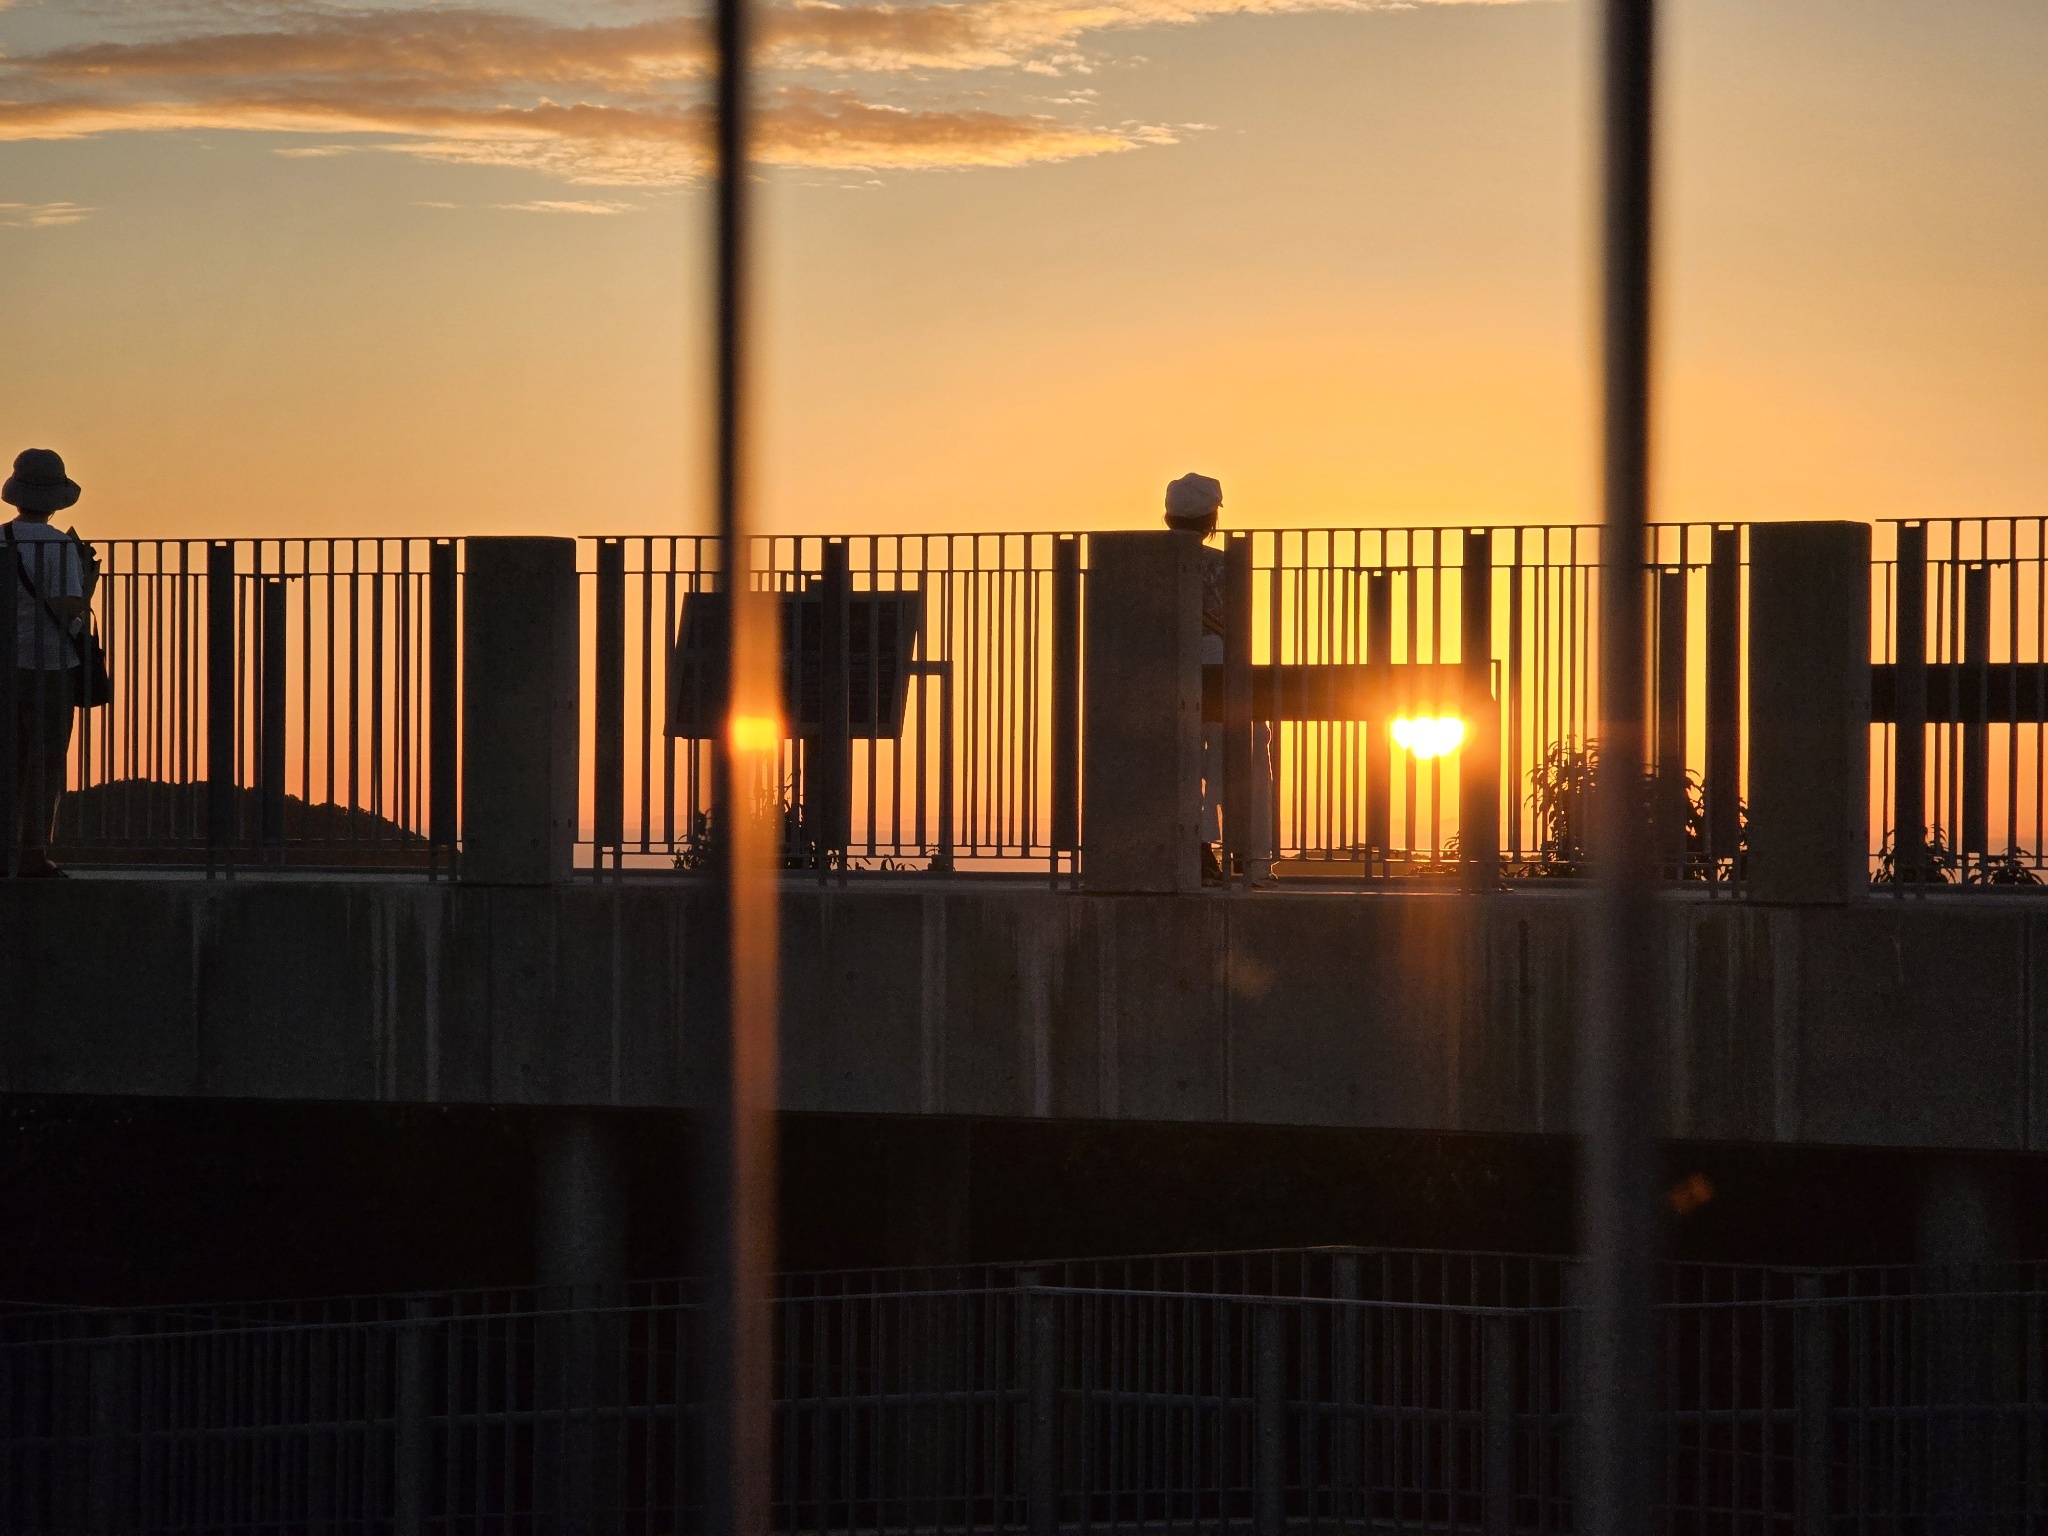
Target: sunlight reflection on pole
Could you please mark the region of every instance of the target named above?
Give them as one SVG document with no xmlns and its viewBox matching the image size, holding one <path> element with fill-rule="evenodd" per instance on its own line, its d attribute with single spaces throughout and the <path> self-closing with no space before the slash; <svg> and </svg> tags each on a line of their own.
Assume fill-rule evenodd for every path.
<svg viewBox="0 0 2048 1536">
<path fill-rule="evenodd" d="M 1659 1235 L 1656 1176 L 1665 1112 L 1656 1048 L 1657 950 L 1651 855 L 1640 786 L 1644 769 L 1644 542 L 1649 484 L 1652 155 L 1655 0 L 1603 0 L 1599 40 L 1602 278 L 1601 353 L 1603 386 L 1600 713 L 1602 775 L 1595 792 L 1597 884 L 1579 1050 L 1583 1142 L 1580 1175 L 1586 1288 L 1581 1323 L 1585 1365 L 1575 1524 L 1592 1536 L 1635 1536 L 1649 1529 L 1653 1365 L 1652 1290 Z"/>
<path fill-rule="evenodd" d="M 723 856 L 717 871 L 713 950 L 706 959 L 712 1042 L 712 1107 L 704 1140 L 703 1255 L 707 1283 L 705 1316 L 707 1499 L 705 1530 L 754 1536 L 767 1530 L 771 1379 L 769 1285 L 775 1246 L 774 1118 L 777 1069 L 777 818 L 762 813 L 764 782 L 772 785 L 780 740 L 777 611 L 772 594 L 752 591 L 748 414 L 750 18 L 747 0 L 718 0 L 715 31 L 718 57 L 715 196 L 716 373 L 715 497 L 727 608 L 726 725 L 713 744 L 713 815 Z"/>
</svg>

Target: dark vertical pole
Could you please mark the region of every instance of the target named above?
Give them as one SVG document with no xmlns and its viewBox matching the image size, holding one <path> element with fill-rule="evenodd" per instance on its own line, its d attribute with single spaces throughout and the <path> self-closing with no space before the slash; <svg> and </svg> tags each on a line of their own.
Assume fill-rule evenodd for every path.
<svg viewBox="0 0 2048 1536">
<path fill-rule="evenodd" d="M 1232 533 L 1225 543 L 1224 689 L 1224 786 L 1223 867 L 1227 883 L 1233 883 L 1250 860 L 1267 852 L 1252 848 L 1247 838 L 1254 793 L 1264 789 L 1254 785 L 1252 769 L 1252 543 L 1248 534 Z"/>
<path fill-rule="evenodd" d="M 435 859 L 445 852 L 451 861 L 459 838 L 458 804 L 459 788 L 459 634 L 457 545 L 451 541 L 436 541 L 430 548 L 429 647 L 430 692 L 429 837 Z"/>
<path fill-rule="evenodd" d="M 1027 1331 L 1026 1524 L 1028 1536 L 1054 1536 L 1058 1529 L 1058 1491 L 1060 1412 L 1059 1385 L 1060 1363 L 1058 1297 L 1042 1291 L 1030 1288 L 1020 1292 L 1027 1316 L 1022 1320 Z M 1026 1279 L 1035 1285 L 1035 1273 Z"/>
<path fill-rule="evenodd" d="M 1480 1359 L 1482 1406 L 1482 1530 L 1485 1536 L 1514 1536 L 1516 1525 L 1515 1321 L 1515 1317 L 1502 1308 L 1484 1313 L 1480 1319 L 1481 1343 Z"/>
<path fill-rule="evenodd" d="M 851 671 L 849 653 L 850 574 L 847 544 L 843 539 L 828 539 L 824 545 L 821 589 L 820 716 L 815 740 L 819 758 L 811 784 L 815 789 L 817 825 L 812 835 L 821 882 L 837 854 L 843 859 L 850 842 L 852 755 L 850 705 Z M 871 681 L 876 658 L 869 658 Z"/>
<path fill-rule="evenodd" d="M 136 1390 L 135 1343 L 125 1336 L 132 1326 L 120 1313 L 107 1319 L 108 1338 L 90 1349 L 87 1388 L 89 1397 L 90 1435 L 88 1460 L 87 1529 L 96 1536 L 129 1528 L 134 1499 Z"/>
<path fill-rule="evenodd" d="M 1893 665 L 1893 802 L 1890 819 L 1895 880 L 1905 884 L 1926 878 L 1926 729 L 1928 698 L 1927 640 L 1926 529 L 1924 523 L 1899 526 L 1894 572 L 1895 635 Z"/>
<path fill-rule="evenodd" d="M 1685 758 L 1687 611 L 1687 578 L 1682 562 L 1677 568 L 1659 570 L 1657 579 L 1655 764 L 1658 826 L 1656 857 L 1674 876 L 1684 874 L 1687 801 Z"/>
<path fill-rule="evenodd" d="M 593 726 L 593 874 L 601 871 L 607 849 L 618 859 L 624 842 L 623 816 L 624 804 L 625 603 L 624 542 L 617 539 L 601 539 L 597 545 Z"/>
<path fill-rule="evenodd" d="M 232 541 L 209 544 L 207 572 L 207 732 L 208 796 L 207 833 L 209 874 L 216 850 L 230 850 L 235 840 L 236 645 L 236 602 L 235 549 Z"/>
<path fill-rule="evenodd" d="M 1797 1279 L 1798 1306 L 1793 1313 L 1797 1378 L 1797 1536 L 1827 1536 L 1833 1527 L 1831 1517 L 1832 1470 L 1830 1436 L 1833 1387 L 1831 1312 L 1822 1302 L 1820 1277 L 1809 1275 Z"/>
<path fill-rule="evenodd" d="M 4 831 L 4 847 L 0 847 L 0 872 L 10 879 L 18 873 L 20 852 L 20 796 L 29 788 L 18 783 L 18 762 L 20 758 L 17 638 L 18 615 L 15 605 L 21 598 L 17 546 L 0 541 L 0 831 Z"/>
<path fill-rule="evenodd" d="M 1988 792 L 1990 764 L 1988 746 L 1988 665 L 1990 657 L 1991 575 L 1989 564 L 1977 563 L 1964 572 L 1963 618 L 1964 636 L 1963 706 L 1962 847 L 1964 859 L 1981 861 L 1988 855 Z"/>
<path fill-rule="evenodd" d="M 1076 854 L 1079 846 L 1079 803 L 1081 732 L 1080 648 L 1081 616 L 1080 538 L 1068 535 L 1054 541 L 1053 558 L 1052 801 L 1052 871 L 1057 878 L 1059 853 Z"/>
<path fill-rule="evenodd" d="M 722 1536 L 759 1536 L 767 1530 L 771 1375 L 768 1282 L 774 1251 L 774 1146 L 776 1081 L 779 818 L 751 815 L 752 791 L 774 776 L 786 726 L 781 720 L 777 600 L 753 590 L 748 441 L 748 205 L 751 96 L 749 0 L 716 0 L 715 228 L 714 494 L 728 608 L 726 716 L 713 751 L 713 805 L 724 853 L 710 921 L 712 944 L 704 1017 L 709 1027 L 710 1111 L 705 1117 L 702 1259 L 706 1270 L 706 1529 Z"/>
<path fill-rule="evenodd" d="M 336 1421 L 342 1418 L 334 1401 L 334 1361 L 339 1345 L 334 1335 L 342 1330 L 314 1328 L 305 1342 L 306 1418 L 311 1430 L 307 1435 L 303 1478 L 307 1536 L 329 1536 L 336 1524 L 337 1440 L 341 1432 Z"/>
<path fill-rule="evenodd" d="M 1603 0 L 1600 31 L 1602 287 L 1602 497 L 1600 644 L 1601 774 L 1594 819 L 1598 876 L 1579 1057 L 1584 1145 L 1580 1176 L 1586 1283 L 1583 1421 L 1578 1441 L 1584 1536 L 1632 1536 L 1649 1529 L 1650 1391 L 1656 1352 L 1651 1322 L 1652 1276 L 1658 1241 L 1656 1174 L 1664 1112 L 1656 1051 L 1656 911 L 1642 798 L 1644 662 L 1643 570 L 1649 475 L 1653 75 L 1655 52 L 1655 0 Z"/>
<path fill-rule="evenodd" d="M 1338 1411 L 1336 1422 L 1344 1427 L 1336 1433 L 1330 1469 L 1335 1497 L 1333 1513 L 1339 1522 L 1357 1522 L 1365 1511 L 1363 1453 L 1370 1434 L 1369 1417 L 1357 1411 L 1370 1403 L 1371 1376 L 1362 1347 L 1374 1314 L 1368 1309 L 1347 1305 L 1329 1309 L 1332 1327 L 1331 1392 Z M 1330 1294 L 1334 1301 L 1356 1303 L 1360 1297 L 1358 1253 L 1336 1254 L 1331 1261 Z"/>
<path fill-rule="evenodd" d="M 1734 860 L 1738 852 L 1740 825 L 1741 530 L 1735 528 L 1717 528 L 1712 531 L 1707 586 L 1705 788 L 1710 852 L 1715 860 Z"/>
<path fill-rule="evenodd" d="M 264 578 L 259 587 L 259 612 L 260 652 L 258 660 L 258 771 L 261 844 L 280 847 L 283 841 L 286 760 L 287 586 L 281 578 Z"/>
<path fill-rule="evenodd" d="M 1285 1523 L 1286 1457 L 1285 1326 L 1289 1312 L 1278 1304 L 1259 1304 L 1254 1307 L 1253 1414 L 1254 1456 L 1254 1536 L 1280 1536 Z"/>
<path fill-rule="evenodd" d="M 1500 866 L 1500 702 L 1493 695 L 1492 538 L 1489 529 L 1465 530 L 1460 600 L 1461 664 L 1468 735 L 1461 750 L 1459 792 L 1460 853 L 1465 887 L 1469 890 L 1492 890 L 1498 885 Z"/>
<path fill-rule="evenodd" d="M 1390 763 L 1393 710 L 1390 701 L 1381 703 L 1378 716 L 1368 722 L 1365 751 L 1366 837 L 1370 859 L 1385 860 L 1391 848 L 1391 778 Z M 1365 661 L 1373 666 L 1386 667 L 1392 663 L 1392 635 L 1391 572 L 1377 568 L 1366 574 Z M 1390 696 L 1383 690 L 1383 701 Z"/>
<path fill-rule="evenodd" d="M 421 1297 L 406 1301 L 406 1319 L 396 1338 L 394 1453 L 393 1466 L 394 1500 L 393 1536 L 421 1536 L 426 1528 L 426 1487 L 428 1470 L 427 1417 L 426 1301 Z"/>
</svg>

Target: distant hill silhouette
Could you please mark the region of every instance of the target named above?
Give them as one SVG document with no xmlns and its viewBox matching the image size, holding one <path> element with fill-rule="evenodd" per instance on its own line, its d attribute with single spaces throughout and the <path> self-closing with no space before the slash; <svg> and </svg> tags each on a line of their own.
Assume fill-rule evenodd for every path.
<svg viewBox="0 0 2048 1536">
<path fill-rule="evenodd" d="M 208 785 L 132 778 L 111 781 L 66 793 L 59 806 L 53 855 L 79 863 L 189 863 L 205 859 Z M 288 793 L 283 800 L 283 842 L 258 848 L 262 803 L 257 789 L 238 786 L 234 792 L 234 837 L 228 841 L 239 862 L 277 862 L 280 851 L 286 864 L 426 867 L 431 852 L 427 839 L 378 814 L 328 803 L 311 803 Z"/>
</svg>

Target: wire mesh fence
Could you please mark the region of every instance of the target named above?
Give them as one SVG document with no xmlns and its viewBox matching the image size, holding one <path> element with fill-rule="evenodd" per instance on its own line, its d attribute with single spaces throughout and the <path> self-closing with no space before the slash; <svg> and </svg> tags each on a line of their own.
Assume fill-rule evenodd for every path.
<svg viewBox="0 0 2048 1536">
<path fill-rule="evenodd" d="M 1572 1529 L 1571 1447 L 1580 1354 L 1573 1264 L 1545 1257 L 1318 1250 L 783 1277 L 775 1305 L 774 1528 L 787 1531 L 1076 1530 L 1563 1532 Z M 121 1312 L 17 1309 L 0 1319 L 0 1521 L 9 1531 L 671 1531 L 701 1529 L 699 1308 L 686 1282 L 564 1291 L 505 1291 Z M 2048 1518 L 2048 1362 L 2042 1332 L 2047 1287 L 2037 1265 L 1963 1271 L 1669 1266 L 1660 1292 L 1659 1529 L 1667 1532 L 2020 1531 Z"/>
</svg>

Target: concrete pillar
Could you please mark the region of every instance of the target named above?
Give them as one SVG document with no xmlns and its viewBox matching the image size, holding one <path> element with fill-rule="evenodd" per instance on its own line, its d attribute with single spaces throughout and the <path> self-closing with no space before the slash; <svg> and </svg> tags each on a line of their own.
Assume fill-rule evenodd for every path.
<svg viewBox="0 0 2048 1536">
<path fill-rule="evenodd" d="M 578 598 L 574 540 L 558 538 L 473 538 L 467 541 L 463 602 L 462 879 L 479 884 L 544 885 L 570 878 L 578 816 Z"/>
<path fill-rule="evenodd" d="M 1860 523 L 1753 524 L 1750 535 L 1749 774 L 1748 893 L 1754 901 L 1837 904 L 1866 895 L 1869 881 L 1870 528 Z"/>
<path fill-rule="evenodd" d="M 622 1464 L 625 1321 L 622 1312 L 627 1272 L 627 1200 L 625 1170 L 615 1132 L 596 1114 L 565 1112 L 545 1116 L 536 1139 L 535 1278 L 542 1295 L 532 1343 L 534 1405 L 542 1416 L 534 1438 L 534 1493 L 540 1528 L 572 1536 L 609 1536 L 620 1527 L 615 1511 L 608 1509 Z"/>
<path fill-rule="evenodd" d="M 614 1132 L 598 1114 L 560 1111 L 544 1116 L 536 1136 L 535 1279 L 542 1288 L 573 1287 L 579 1291 L 621 1285 L 627 1278 L 627 1199 L 624 1161 Z"/>
<path fill-rule="evenodd" d="M 1915 1191 L 1915 1260 L 1924 1267 L 1916 1328 L 1921 1338 L 1928 1405 L 1935 1410 L 1928 1445 L 1932 1512 L 1952 1530 L 1984 1530 L 2011 1487 L 2019 1457 L 2008 1416 L 1996 1407 L 2018 1400 L 2014 1366 L 2025 1354 L 2010 1299 L 1989 1293 L 2010 1289 L 2013 1281 L 1999 1270 L 2011 1257 L 2016 1205 L 2009 1172 L 1991 1159 L 1936 1155 L 1918 1170 Z"/>
<path fill-rule="evenodd" d="M 1130 892 L 1192 891 L 1200 888 L 1199 821 L 1201 802 L 1201 542 L 1192 534 L 1164 531 L 1091 534 L 1084 609 L 1083 874 L 1088 889 Z"/>
</svg>

